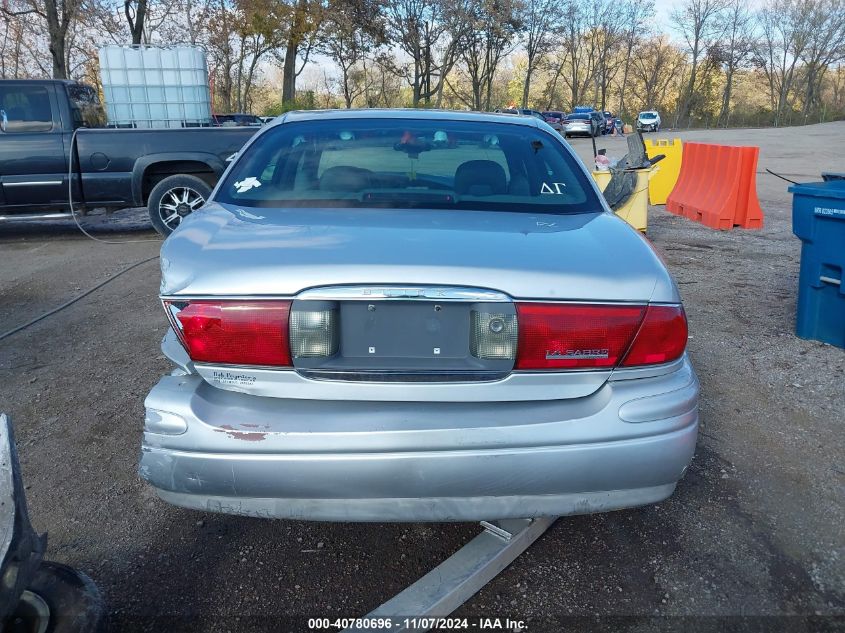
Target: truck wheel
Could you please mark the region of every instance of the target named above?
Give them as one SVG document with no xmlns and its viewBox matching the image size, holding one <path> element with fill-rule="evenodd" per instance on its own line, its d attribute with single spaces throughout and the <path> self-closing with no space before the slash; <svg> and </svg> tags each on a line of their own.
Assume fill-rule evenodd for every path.
<svg viewBox="0 0 845 633">
<path fill-rule="evenodd" d="M 195 176 L 183 174 L 166 177 L 153 188 L 148 199 L 148 208 L 151 222 L 153 226 L 161 235 L 166 236 L 178 227 L 184 217 L 201 208 L 211 193 L 211 187 L 203 180 Z"/>
<path fill-rule="evenodd" d="M 84 574 L 61 564 L 44 561 L 38 569 L 32 582 L 21 598 L 14 612 L 6 622 L 0 623 L 0 629 L 11 631 L 44 631 L 48 633 L 96 633 L 103 630 L 104 622 L 104 604 L 100 593 L 92 581 Z"/>
</svg>

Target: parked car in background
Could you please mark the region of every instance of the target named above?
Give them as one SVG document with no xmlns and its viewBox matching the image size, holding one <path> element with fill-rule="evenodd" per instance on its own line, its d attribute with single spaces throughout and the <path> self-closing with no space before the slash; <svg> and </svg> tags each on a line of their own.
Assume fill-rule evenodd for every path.
<svg viewBox="0 0 845 633">
<path fill-rule="evenodd" d="M 534 117 L 539 119 L 545 121 L 544 114 L 536 110 L 528 109 L 506 108 L 501 108 L 493 111 L 497 113 L 511 114 Z"/>
<path fill-rule="evenodd" d="M 546 111 L 542 113 L 544 120 L 558 132 L 563 132 L 563 122 L 566 116 L 566 114 L 560 111 Z"/>
<path fill-rule="evenodd" d="M 693 457 L 698 425 L 698 382 L 686 354 L 687 324 L 676 286 L 652 245 L 607 208 L 578 157 L 560 136 L 532 117 L 444 111 L 371 110 L 289 112 L 261 130 L 240 153 L 201 214 L 190 216 L 161 246 L 161 300 L 171 327 L 161 346 L 175 366 L 147 395 L 140 474 L 164 500 L 179 506 L 246 516 L 345 521 L 460 521 L 589 513 L 658 502 L 670 495 Z"/>
<path fill-rule="evenodd" d="M 214 117 L 216 124 L 222 127 L 247 126 L 259 127 L 264 124 L 260 117 L 252 114 L 238 113 L 231 113 L 229 114 L 216 114 Z"/>
<path fill-rule="evenodd" d="M 659 113 L 653 110 L 651 111 L 644 111 L 639 113 L 636 122 L 636 129 L 639 131 L 649 131 L 656 132 L 660 130 L 661 120 Z"/>
<path fill-rule="evenodd" d="M 519 111 L 521 115 L 527 116 L 531 116 L 540 120 L 545 121 L 545 116 L 540 112 L 535 110 L 529 109 L 520 109 Z"/>
<path fill-rule="evenodd" d="M 567 139 L 571 136 L 584 135 L 596 137 L 600 135 L 603 129 L 603 121 L 600 115 L 595 112 L 574 112 L 567 115 L 563 123 L 563 134 Z"/>
<path fill-rule="evenodd" d="M 92 129 L 104 124 L 105 119 L 95 90 L 83 84 L 62 80 L 0 80 L 0 220 L 45 217 L 68 212 L 69 170 L 74 209 L 82 213 L 91 208 L 119 209 L 147 205 L 153 226 L 164 236 L 173 230 L 185 216 L 202 206 L 231 158 L 255 132 L 254 128 L 122 129 Z"/>
</svg>

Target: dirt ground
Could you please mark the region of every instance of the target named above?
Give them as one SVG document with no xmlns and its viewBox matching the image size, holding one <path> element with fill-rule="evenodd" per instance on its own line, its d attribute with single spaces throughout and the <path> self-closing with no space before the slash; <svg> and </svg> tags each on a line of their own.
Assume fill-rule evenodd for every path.
<svg viewBox="0 0 845 633">
<path fill-rule="evenodd" d="M 562 518 L 533 546 L 456 614 L 529 620 L 529 631 L 615 630 L 624 631 L 688 630 L 799 631 L 845 630 L 845 550 L 843 501 L 845 408 L 845 351 L 794 336 L 800 242 L 791 233 L 791 198 L 786 183 L 764 172 L 765 167 L 799 181 L 815 181 L 822 170 L 844 171 L 845 122 L 781 130 L 700 131 L 658 136 L 761 146 L 757 183 L 766 223 L 764 230 L 717 232 L 656 208 L 649 209 L 649 235 L 680 284 L 690 323 L 690 353 L 702 384 L 702 426 L 695 460 L 672 498 L 656 506 L 607 514 Z M 167 324 L 157 300 L 158 268 L 155 260 L 138 267 L 83 300 L 0 343 L 0 408 L 14 419 L 32 519 L 37 529 L 49 532 L 48 557 L 86 571 L 104 592 L 112 630 L 199 631 L 307 631 L 304 617 L 347 617 L 365 614 L 429 570 L 479 531 L 469 524 L 357 525 L 258 520 L 180 510 L 158 500 L 136 475 L 145 394 L 169 366 L 157 347 Z M 101 238 L 153 240 L 117 246 L 92 243 L 67 224 L 0 226 L 0 333 L 25 322 L 129 265 L 156 254 L 160 243 L 138 210 L 91 223 Z M 623 140 L 599 139 L 612 157 L 624 154 Z M 572 140 L 582 159 L 591 158 L 590 140 Z"/>
</svg>

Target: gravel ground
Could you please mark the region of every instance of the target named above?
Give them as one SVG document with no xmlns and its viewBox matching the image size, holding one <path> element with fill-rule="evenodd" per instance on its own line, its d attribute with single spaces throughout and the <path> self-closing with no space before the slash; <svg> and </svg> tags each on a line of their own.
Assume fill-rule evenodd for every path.
<svg viewBox="0 0 845 633">
<path fill-rule="evenodd" d="M 800 181 L 815 180 L 821 170 L 836 170 L 845 138 L 845 122 L 782 130 L 664 133 L 659 136 L 761 146 L 757 188 L 767 218 L 764 230 L 717 232 L 652 207 L 648 233 L 679 282 L 690 321 L 690 353 L 702 383 L 702 428 L 695 460 L 672 498 L 656 506 L 601 515 L 562 518 L 527 552 L 456 613 L 468 617 L 485 616 L 528 620 L 530 631 L 611 630 L 845 631 L 845 540 L 843 536 L 843 428 L 845 424 L 845 351 L 793 336 L 800 243 L 791 233 L 790 197 L 783 182 L 763 172 L 766 167 Z M 478 527 L 465 524 L 358 525 L 255 520 L 180 510 L 158 500 L 136 475 L 145 393 L 169 367 L 157 347 L 166 325 L 157 300 L 158 268 L 150 261 L 69 308 L 0 343 L 0 409 L 13 415 L 33 523 L 49 535 L 49 558 L 81 568 L 95 579 L 107 599 L 112 630 L 301 631 L 306 623 L 287 620 L 293 616 L 361 616 L 405 587 L 478 533 Z M 87 220 L 101 238 L 153 240 L 119 246 L 92 243 L 67 223 L 3 225 L 0 244 L 6 264 L 0 272 L 0 332 L 19 325 L 133 263 L 157 254 L 159 243 L 140 209 Z M 624 154 L 624 140 L 600 139 L 612 157 Z M 592 155 L 589 139 L 572 141 L 585 161 Z"/>
</svg>

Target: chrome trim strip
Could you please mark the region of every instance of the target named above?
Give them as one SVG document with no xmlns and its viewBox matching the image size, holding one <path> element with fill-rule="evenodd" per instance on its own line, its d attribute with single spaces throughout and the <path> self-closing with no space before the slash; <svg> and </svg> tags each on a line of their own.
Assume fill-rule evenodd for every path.
<svg viewBox="0 0 845 633">
<path fill-rule="evenodd" d="M 161 301 L 190 301 L 213 300 L 238 301 L 286 300 L 291 300 L 295 297 L 288 295 L 228 295 L 210 295 L 206 294 L 196 295 L 175 295 L 170 294 L 158 296 Z"/>
<path fill-rule="evenodd" d="M 509 375 L 510 371 L 409 371 L 387 370 L 357 370 L 353 371 L 339 370 L 299 369 L 298 373 L 307 379 L 330 381 L 365 382 L 373 383 L 386 382 L 429 383 L 460 382 L 490 382 L 502 380 Z"/>
<path fill-rule="evenodd" d="M 241 300 L 245 301 L 309 299 L 314 300 L 386 300 L 390 299 L 413 300 L 407 297 L 362 296 L 357 298 L 351 297 L 322 295 L 321 289 L 305 290 L 295 295 L 279 294 L 253 295 L 210 295 L 206 294 L 198 295 L 191 294 L 181 295 L 168 294 L 158 296 L 163 301 L 220 300 Z M 418 300 L 432 300 L 477 302 L 504 302 L 527 303 L 567 304 L 624 305 L 650 305 L 681 306 L 681 302 L 671 301 L 618 301 L 587 299 L 558 299 L 512 298 L 506 294 L 493 291 L 481 291 L 484 295 L 480 295 L 476 298 L 469 297 L 465 298 L 444 299 L 437 297 L 417 297 Z M 377 286 L 382 289 L 388 286 Z"/>
<path fill-rule="evenodd" d="M 622 367 L 614 369 L 609 379 L 611 381 L 617 381 L 630 380 L 660 376 L 666 374 L 679 370 L 689 360 L 686 351 L 681 357 L 673 361 L 657 365 L 633 367 Z"/>
<path fill-rule="evenodd" d="M 3 182 L 4 187 L 24 186 L 45 185 L 62 185 L 64 181 L 58 180 L 59 181 L 52 180 L 50 181 L 31 181 Z"/>
<path fill-rule="evenodd" d="M 59 219 L 64 219 L 73 217 L 71 213 L 62 212 L 62 213 L 27 214 L 0 215 L 0 221 L 25 221 L 36 220 Z"/>
<path fill-rule="evenodd" d="M 412 286 L 391 285 L 371 285 L 322 287 L 306 290 L 296 295 L 296 299 L 309 300 L 424 300 L 474 302 L 512 302 L 511 298 L 500 292 L 478 288 L 466 287 L 422 286 L 418 285 Z"/>
<path fill-rule="evenodd" d="M 437 382 L 371 382 L 340 380 L 318 380 L 307 378 L 291 368 L 264 368 L 194 363 L 194 369 L 207 382 L 214 387 L 224 390 L 276 398 L 316 400 L 451 402 L 541 401 L 584 397 L 596 393 L 611 375 L 611 371 L 576 371 L 563 376 L 559 373 L 511 373 L 500 380 L 460 382 L 451 381 Z"/>
</svg>

